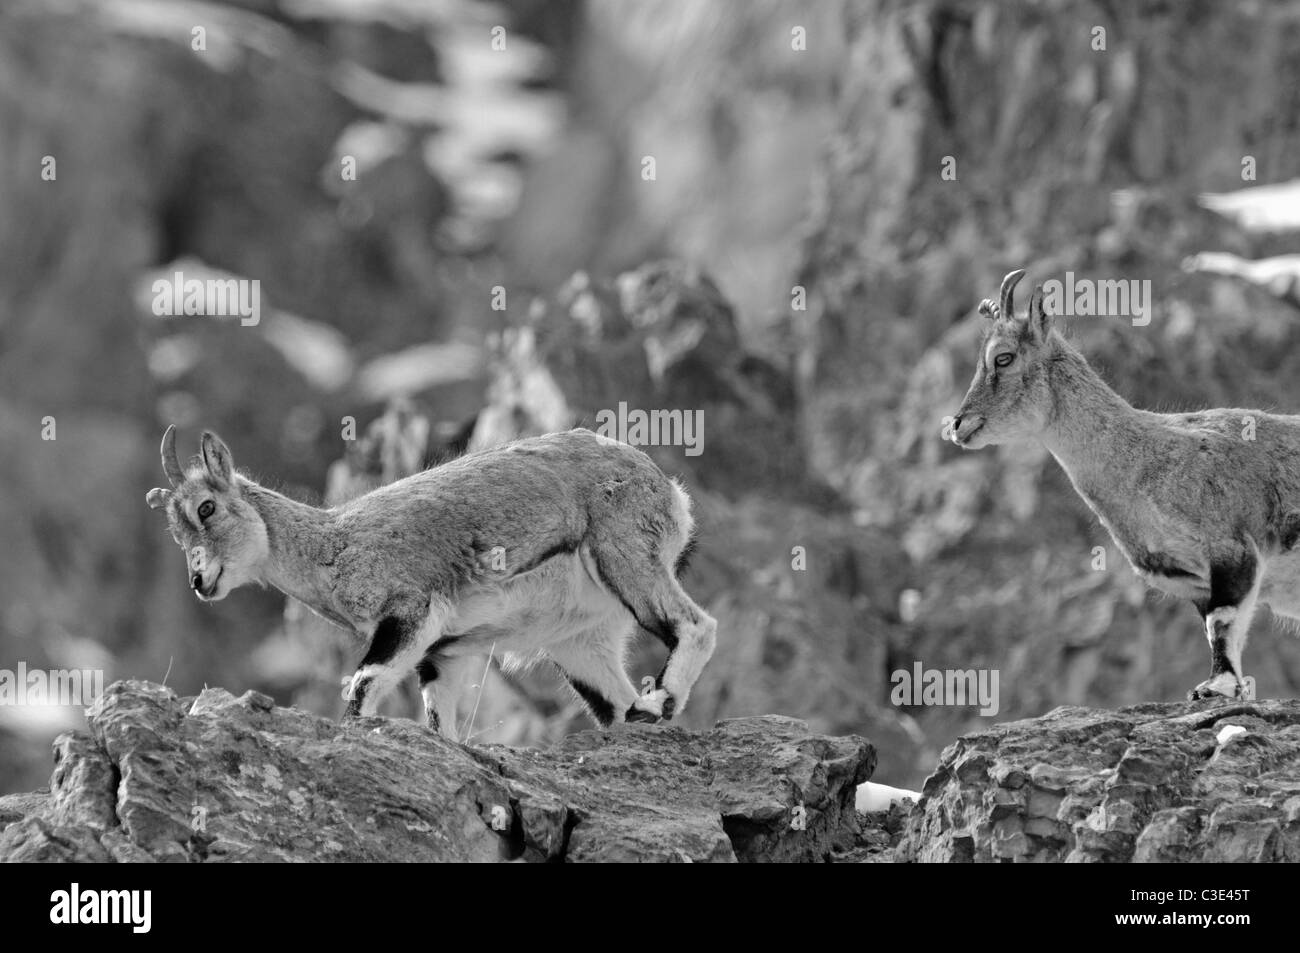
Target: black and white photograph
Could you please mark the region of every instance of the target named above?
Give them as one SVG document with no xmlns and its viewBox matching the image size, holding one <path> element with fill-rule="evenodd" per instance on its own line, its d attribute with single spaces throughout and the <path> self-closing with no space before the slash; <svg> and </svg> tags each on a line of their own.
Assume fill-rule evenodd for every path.
<svg viewBox="0 0 1300 953">
<path fill-rule="evenodd" d="M 136 874 L 138 864 L 330 864 L 605 863 L 1102 864 L 1081 929 L 1171 928 L 1245 939 L 1262 889 L 1227 867 L 1113 867 L 1300 862 L 1300 2 L 1262 0 L 8 0 L 0 6 L 0 862 L 91 867 L 28 868 L 45 888 L 23 917 L 46 928 L 154 935 L 182 909 L 157 892 L 197 874 Z M 924 882 L 873 866 L 846 887 Z M 1013 872 L 963 881 L 997 896 Z M 1063 877 L 1015 878 L 1045 896 Z"/>
</svg>

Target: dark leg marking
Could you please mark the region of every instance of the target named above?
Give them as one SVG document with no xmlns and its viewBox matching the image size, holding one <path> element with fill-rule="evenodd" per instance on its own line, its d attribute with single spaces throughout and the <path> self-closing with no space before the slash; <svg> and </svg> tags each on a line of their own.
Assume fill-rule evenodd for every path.
<svg viewBox="0 0 1300 953">
<path fill-rule="evenodd" d="M 360 667 L 385 663 L 396 655 L 410 627 L 403 624 L 398 618 L 390 616 L 380 622 L 372 638 L 367 654 L 363 659 Z"/>
<path fill-rule="evenodd" d="M 566 677 L 574 690 L 581 698 L 597 722 L 603 727 L 608 727 L 614 721 L 614 711 L 612 703 L 593 687 L 582 681 L 566 674 Z"/>
<path fill-rule="evenodd" d="M 383 618 L 377 627 L 365 656 L 359 665 L 358 670 L 373 665 L 383 665 L 395 656 L 414 627 L 393 616 Z M 344 717 L 358 717 L 361 713 L 361 708 L 369 687 L 370 679 L 363 679 L 356 683 L 352 696 L 348 701 Z"/>
<path fill-rule="evenodd" d="M 620 589 L 611 583 L 598 559 L 595 559 L 596 568 L 602 582 L 609 591 L 614 594 L 634 618 L 639 626 L 657 637 L 669 650 L 670 655 L 678 643 L 675 624 L 670 620 L 652 612 L 645 611 L 645 607 L 638 608 L 627 600 Z"/>
<path fill-rule="evenodd" d="M 431 647 L 417 664 L 416 669 L 419 686 L 423 696 L 423 690 L 427 685 L 436 681 L 439 675 L 437 664 L 437 655 Z M 440 719 L 435 709 L 429 708 L 425 712 L 426 725 L 436 731 L 440 731 Z"/>
<path fill-rule="evenodd" d="M 1258 565 L 1253 555 L 1245 555 L 1236 562 L 1211 564 L 1211 593 L 1205 609 L 1207 614 L 1221 607 L 1238 605 L 1249 594 L 1254 583 Z"/>
<path fill-rule="evenodd" d="M 1226 638 L 1216 632 L 1211 643 L 1212 662 L 1211 669 L 1211 678 L 1226 672 L 1232 672 L 1235 676 L 1241 674 L 1234 671 L 1226 655 Z"/>
<path fill-rule="evenodd" d="M 1196 605 L 1204 621 L 1217 609 L 1227 607 L 1236 607 L 1248 596 L 1254 584 L 1258 568 L 1258 562 L 1252 554 L 1245 554 L 1237 561 L 1216 563 L 1211 565 L 1209 598 Z M 1216 625 L 1214 633 L 1209 633 L 1211 653 L 1211 678 L 1228 672 L 1240 680 L 1242 674 L 1234 669 L 1226 653 L 1227 637 L 1220 632 L 1227 625 Z"/>
<path fill-rule="evenodd" d="M 433 651 L 429 649 L 416 667 L 417 677 L 421 688 L 432 682 L 436 681 L 439 676 L 437 665 L 438 658 Z"/>
<path fill-rule="evenodd" d="M 668 649 L 670 655 L 677 648 L 679 640 L 676 632 L 677 626 L 673 620 L 660 616 L 655 616 L 644 622 L 638 621 L 641 625 L 657 637 Z"/>
<path fill-rule="evenodd" d="M 639 722 L 642 723 L 656 723 L 660 721 L 660 718 L 649 712 L 638 708 L 634 705 L 628 709 L 625 715 L 625 721 L 631 723 Z"/>
<path fill-rule="evenodd" d="M 448 654 L 448 649 L 462 638 L 461 636 L 450 636 L 442 639 L 427 648 L 425 653 L 416 666 L 416 670 L 421 689 L 430 682 L 435 682 L 441 675 L 439 666 L 445 661 Z"/>
<path fill-rule="evenodd" d="M 1234 697 L 1251 698 L 1255 692 L 1255 681 L 1241 674 L 1239 661 L 1249 633 L 1243 628 L 1250 622 L 1241 615 L 1242 603 L 1251 597 L 1251 591 L 1255 586 L 1260 568 L 1254 554 L 1243 547 L 1228 559 L 1210 563 L 1210 593 L 1195 605 L 1205 623 L 1205 635 L 1210 645 L 1210 677 L 1187 694 L 1190 699 L 1208 698 L 1223 693 L 1222 681 L 1230 680 L 1235 684 Z M 1229 619 L 1214 619 L 1217 610 L 1233 610 Z"/>
</svg>

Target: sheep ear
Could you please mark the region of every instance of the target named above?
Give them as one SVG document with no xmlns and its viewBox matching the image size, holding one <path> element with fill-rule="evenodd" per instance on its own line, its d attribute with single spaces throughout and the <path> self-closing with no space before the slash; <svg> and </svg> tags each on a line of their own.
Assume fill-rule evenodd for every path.
<svg viewBox="0 0 1300 953">
<path fill-rule="evenodd" d="M 153 488 L 148 493 L 145 500 L 151 509 L 157 509 L 166 506 L 171 497 L 171 491 L 161 488 Z"/>
<path fill-rule="evenodd" d="M 1045 296 L 1042 285 L 1037 285 L 1031 297 L 1027 319 L 1030 330 L 1037 342 L 1042 343 L 1046 340 L 1052 329 L 1052 317 L 1046 313 L 1044 305 Z"/>
<path fill-rule="evenodd" d="M 202 458 L 208 474 L 222 490 L 233 484 L 233 463 L 230 451 L 221 439 L 213 433 L 205 431 L 202 436 L 201 443 Z"/>
<path fill-rule="evenodd" d="M 991 320 L 995 320 L 999 314 L 997 305 L 990 299 L 985 298 L 981 301 L 978 308 L 978 313 L 987 319 Z"/>
</svg>

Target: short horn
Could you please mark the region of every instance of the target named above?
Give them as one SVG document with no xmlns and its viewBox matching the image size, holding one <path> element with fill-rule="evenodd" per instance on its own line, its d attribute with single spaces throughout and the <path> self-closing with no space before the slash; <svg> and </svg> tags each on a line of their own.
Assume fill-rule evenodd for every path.
<svg viewBox="0 0 1300 953">
<path fill-rule="evenodd" d="M 1014 318 L 1013 301 L 1014 288 L 1026 273 L 1022 268 L 1011 272 L 1006 275 L 1002 282 L 999 294 L 999 308 L 1000 316 L 1004 318 Z"/>
<path fill-rule="evenodd" d="M 169 482 L 174 489 L 183 483 L 185 479 L 184 473 L 178 461 L 175 445 L 176 439 L 175 433 L 176 429 L 174 425 L 169 425 L 162 439 L 161 448 L 161 461 L 164 472 Z"/>
</svg>

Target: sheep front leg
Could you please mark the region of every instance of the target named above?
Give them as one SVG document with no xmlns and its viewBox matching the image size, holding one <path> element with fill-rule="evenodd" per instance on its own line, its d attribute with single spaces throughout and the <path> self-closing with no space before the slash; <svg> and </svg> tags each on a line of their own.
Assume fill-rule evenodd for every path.
<svg viewBox="0 0 1300 953">
<path fill-rule="evenodd" d="M 1255 699 L 1255 679 L 1242 673 L 1242 657 L 1255 611 L 1260 583 L 1263 573 L 1258 559 L 1252 553 L 1244 553 L 1239 559 L 1213 564 L 1211 568 L 1211 590 L 1209 599 L 1198 607 L 1204 620 L 1206 636 L 1210 646 L 1212 659 L 1210 677 L 1188 693 L 1190 701 L 1218 696 L 1247 701 Z"/>
<path fill-rule="evenodd" d="M 343 697 L 348 700 L 343 719 L 373 715 L 382 700 L 410 670 L 421 652 L 417 637 L 421 623 L 399 616 L 388 616 L 381 620 L 374 631 L 368 651 L 353 676 L 345 682 Z"/>
</svg>

